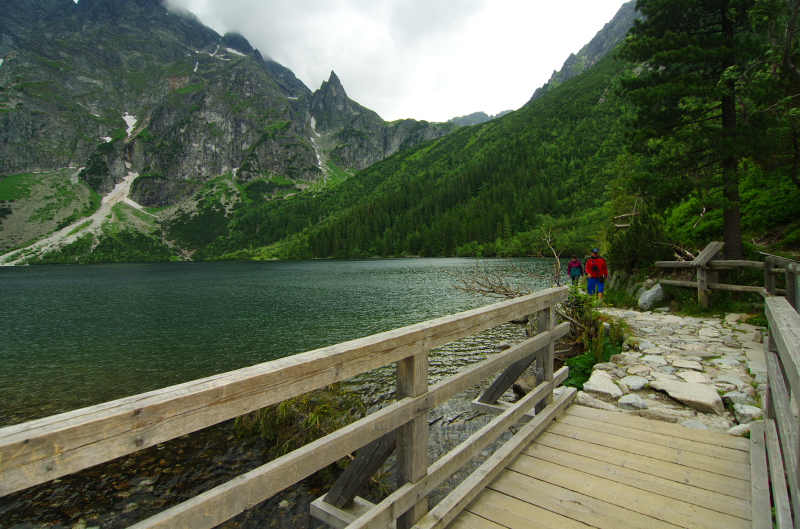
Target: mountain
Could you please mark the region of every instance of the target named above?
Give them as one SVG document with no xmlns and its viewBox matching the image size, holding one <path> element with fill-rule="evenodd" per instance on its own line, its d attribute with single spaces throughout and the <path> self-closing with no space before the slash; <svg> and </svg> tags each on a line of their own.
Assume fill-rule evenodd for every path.
<svg viewBox="0 0 800 529">
<path fill-rule="evenodd" d="M 480 124 L 503 116 L 514 111 L 511 110 L 506 110 L 498 113 L 498 114 L 490 116 L 483 112 L 476 112 L 468 115 L 452 118 L 447 122 L 452 123 L 458 126 L 470 126 Z"/>
<path fill-rule="evenodd" d="M 441 137 L 453 131 L 455 127 L 449 124 L 431 123 L 409 119 L 395 121 L 388 123 L 383 121 L 378 114 L 349 99 L 337 75 L 332 71 L 328 80 L 310 98 L 310 112 L 316 132 L 330 159 L 340 167 L 355 171 L 361 170 L 386 157 L 424 141 Z"/>
<path fill-rule="evenodd" d="M 589 69 L 624 40 L 628 31 L 632 27 L 637 15 L 635 8 L 635 0 L 631 0 L 623 5 L 610 22 L 605 25 L 588 44 L 583 47 L 577 54 L 570 54 L 559 72 L 555 70 L 546 84 L 535 90 L 529 102 L 532 102 L 569 79 L 574 77 Z"/>
<path fill-rule="evenodd" d="M 274 199 L 348 178 L 351 174 L 414 144 L 452 132 L 454 125 L 403 120 L 390 123 L 349 99 L 335 74 L 314 94 L 287 68 L 260 54 L 242 35 L 231 33 L 221 36 L 187 12 L 168 11 L 160 0 L 17 0 L 5 0 L 0 18 L 0 177 L 0 254 L 29 244 L 96 214 L 116 186 L 128 186 L 123 202 L 149 219 L 144 224 L 131 221 L 133 214 L 112 215 L 104 229 L 99 220 L 86 230 L 93 233 L 92 248 L 96 248 L 108 234 L 131 230 L 156 245 L 169 247 L 178 255 L 190 255 L 196 248 L 183 248 L 169 237 L 170 226 L 210 214 L 222 225 L 234 204 Z M 34 196 L 44 202 L 33 208 L 25 201 Z"/>
</svg>

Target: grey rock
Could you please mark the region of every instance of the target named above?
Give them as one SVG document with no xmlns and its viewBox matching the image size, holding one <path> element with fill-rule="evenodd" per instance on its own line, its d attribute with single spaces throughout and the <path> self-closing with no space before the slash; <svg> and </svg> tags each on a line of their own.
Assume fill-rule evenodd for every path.
<svg viewBox="0 0 800 529">
<path fill-rule="evenodd" d="M 768 378 L 766 373 L 759 373 L 755 375 L 754 380 L 757 384 L 766 384 Z"/>
<path fill-rule="evenodd" d="M 676 423 L 681 419 L 677 416 L 667 413 L 662 410 L 654 409 L 650 409 L 640 410 L 635 412 L 634 414 L 647 419 L 653 420 L 657 420 L 670 423 Z"/>
<path fill-rule="evenodd" d="M 666 359 L 660 356 L 650 355 L 645 355 L 640 358 L 639 361 L 652 366 L 666 366 L 668 362 Z"/>
<path fill-rule="evenodd" d="M 741 424 L 731 427 L 726 433 L 730 435 L 737 436 L 743 436 L 751 431 L 751 422 L 746 424 Z"/>
<path fill-rule="evenodd" d="M 734 404 L 734 413 L 738 422 L 741 424 L 749 423 L 762 418 L 763 414 L 761 409 L 753 406 L 742 404 Z"/>
<path fill-rule="evenodd" d="M 737 366 L 741 365 L 739 361 L 729 358 L 719 358 L 711 360 L 711 363 L 717 366 Z"/>
<path fill-rule="evenodd" d="M 708 430 L 708 427 L 702 422 L 694 419 L 690 419 L 684 421 L 680 423 L 680 425 L 688 428 L 692 428 L 702 430 Z"/>
<path fill-rule="evenodd" d="M 767 368 L 766 364 L 762 362 L 752 361 L 748 361 L 745 365 L 746 369 L 753 375 L 758 375 L 756 374 L 762 373 L 767 374 Z"/>
<path fill-rule="evenodd" d="M 621 379 L 620 384 L 624 383 L 630 390 L 637 391 L 644 389 L 649 382 L 646 378 L 639 376 L 631 375 L 633 376 L 627 376 Z"/>
<path fill-rule="evenodd" d="M 617 403 L 617 406 L 622 409 L 629 410 L 640 410 L 647 409 L 650 407 L 648 405 L 642 398 L 635 394 L 628 394 L 619 399 Z"/>
<path fill-rule="evenodd" d="M 677 370 L 674 367 L 666 365 L 668 366 L 658 366 L 657 369 L 659 371 L 670 375 L 674 374 Z"/>
<path fill-rule="evenodd" d="M 678 369 L 685 369 L 698 371 L 702 371 L 703 369 L 702 365 L 697 361 L 690 360 L 684 359 L 677 359 L 672 362 L 672 366 Z"/>
<path fill-rule="evenodd" d="M 583 391 L 593 395 L 614 398 L 619 398 L 624 394 L 613 381 L 610 375 L 606 372 L 602 370 L 594 370 L 589 380 L 584 384 Z"/>
<path fill-rule="evenodd" d="M 731 337 L 724 337 L 722 343 L 726 346 L 731 348 L 740 349 L 742 348 L 741 344 L 735 339 Z"/>
<path fill-rule="evenodd" d="M 754 398 L 750 394 L 742 392 L 729 392 L 723 395 L 722 398 L 725 403 L 729 405 L 741 404 L 751 406 L 755 406 L 756 403 Z"/>
<path fill-rule="evenodd" d="M 617 368 L 617 366 L 613 363 L 607 362 L 609 363 L 600 363 L 596 364 L 593 366 L 593 370 L 611 371 Z"/>
<path fill-rule="evenodd" d="M 654 381 L 650 384 L 653 389 L 664 391 L 671 397 L 698 411 L 705 413 L 713 413 L 721 416 L 724 411 L 724 405 L 719 395 L 715 389 L 708 385 L 700 384 L 693 384 L 662 379 L 661 378 Z"/>
<path fill-rule="evenodd" d="M 630 394 L 630 390 L 628 386 L 623 382 L 619 380 L 618 385 L 618 386 L 624 395 L 626 395 Z"/>
<path fill-rule="evenodd" d="M 588 407 L 612 411 L 617 411 L 616 407 L 610 404 L 600 400 L 582 391 L 579 391 L 576 396 L 575 401 L 576 404 Z"/>
<path fill-rule="evenodd" d="M 659 283 L 642 294 L 638 298 L 638 305 L 641 310 L 650 310 L 658 303 L 664 300 L 665 294 L 663 288 Z"/>
</svg>

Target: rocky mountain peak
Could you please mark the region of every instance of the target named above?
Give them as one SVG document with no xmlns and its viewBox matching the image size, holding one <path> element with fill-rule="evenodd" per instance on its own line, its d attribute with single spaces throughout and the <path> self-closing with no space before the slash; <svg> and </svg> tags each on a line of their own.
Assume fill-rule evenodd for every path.
<svg viewBox="0 0 800 529">
<path fill-rule="evenodd" d="M 337 75 L 332 71 L 328 81 L 324 81 L 319 89 L 311 96 L 310 113 L 315 119 L 318 132 L 325 133 L 339 130 L 359 116 L 367 114 L 373 119 L 382 121 L 376 113 L 351 100 L 347 95 Z"/>
</svg>

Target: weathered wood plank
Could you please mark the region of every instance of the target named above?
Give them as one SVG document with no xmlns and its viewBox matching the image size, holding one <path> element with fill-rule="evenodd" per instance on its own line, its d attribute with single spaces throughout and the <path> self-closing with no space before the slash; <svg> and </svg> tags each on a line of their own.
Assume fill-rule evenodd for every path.
<svg viewBox="0 0 800 529">
<path fill-rule="evenodd" d="M 538 367 L 542 370 L 544 377 L 544 381 L 552 381 L 553 377 L 555 346 L 554 342 L 549 342 L 540 352 L 540 361 Z M 537 329 L 537 333 L 545 333 L 553 330 L 555 322 L 555 306 L 550 306 L 538 312 Z M 552 403 L 553 399 L 552 393 L 549 393 L 536 411 L 543 409 L 543 405 L 548 405 Z"/>
<path fill-rule="evenodd" d="M 777 429 L 774 421 L 770 419 L 765 419 L 764 424 L 768 461 L 769 461 L 770 481 L 772 488 L 772 497 L 775 514 L 775 518 L 778 529 L 791 529 L 793 526 L 791 508 L 784 469 L 784 461 L 781 452 L 780 442 Z"/>
<path fill-rule="evenodd" d="M 723 247 L 724 243 L 719 241 L 715 241 L 708 244 L 704 250 L 692 261 L 692 265 L 698 267 L 703 267 L 707 265 L 709 261 L 711 261 Z"/>
<path fill-rule="evenodd" d="M 800 395 L 800 316 L 789 303 L 786 299 L 773 297 L 765 299 L 765 310 L 774 344 L 779 352 L 782 365 L 790 385 L 791 392 L 795 395 Z"/>
<path fill-rule="evenodd" d="M 397 486 L 399 487 L 407 483 L 415 483 L 419 481 L 427 474 L 428 420 L 427 414 L 422 414 L 399 428 L 397 438 Z M 403 360 L 397 363 L 397 379 L 396 394 L 398 399 L 409 397 L 417 397 L 425 393 L 428 387 L 428 353 L 423 353 Z M 397 518 L 397 529 L 408 529 L 428 512 L 428 502 L 426 496 L 421 498 Z"/>
<path fill-rule="evenodd" d="M 703 266 L 697 268 L 697 289 L 698 303 L 701 308 L 708 308 L 709 302 L 709 296 L 710 294 L 708 286 L 708 270 Z"/>
<path fill-rule="evenodd" d="M 695 442 L 658 433 L 650 432 L 646 434 L 639 430 L 621 425 L 615 425 L 604 422 L 569 415 L 562 418 L 562 423 L 589 430 L 644 441 L 655 446 L 661 446 L 672 449 L 744 464 L 749 464 L 750 457 L 748 452 L 729 448 L 715 446 L 710 444 Z"/>
<path fill-rule="evenodd" d="M 776 266 L 784 267 L 788 270 L 792 270 L 796 273 L 800 273 L 800 262 L 786 258 L 770 254 L 763 252 L 758 252 L 765 257 L 765 262 L 769 262 Z"/>
<path fill-rule="evenodd" d="M 538 351 L 511 365 L 496 378 L 478 400 L 479 402 L 487 404 L 495 404 L 498 400 L 528 368 L 537 359 Z"/>
<path fill-rule="evenodd" d="M 465 512 L 450 525 L 450 529 L 507 529 L 506 527 L 487 519 L 469 512 Z"/>
<path fill-rule="evenodd" d="M 790 271 L 785 271 L 786 291 L 787 291 L 786 296 L 787 300 L 792 307 L 797 311 L 798 307 L 798 298 L 797 300 L 798 292 L 798 275 Z"/>
<path fill-rule="evenodd" d="M 174 507 L 136 525 L 136 529 L 153 527 L 164 528 L 211 528 L 271 496 L 281 490 L 379 437 L 421 415 L 491 374 L 524 356 L 531 350 L 541 348 L 544 343 L 569 332 L 570 323 L 560 324 L 552 333 L 543 333 L 469 368 L 430 387 L 428 392 L 418 397 L 403 399 L 340 430 L 272 462 Z M 530 399 L 544 397 L 541 392 Z M 403 512 L 398 511 L 395 518 Z"/>
<path fill-rule="evenodd" d="M 770 260 L 765 261 L 764 274 L 764 286 L 767 293 L 773 296 L 776 294 L 776 277 L 774 273 L 774 265 Z"/>
<path fill-rule="evenodd" d="M 694 266 L 691 261 L 655 261 L 655 266 L 659 268 L 693 268 Z"/>
<path fill-rule="evenodd" d="M 334 383 L 529 314 L 566 298 L 568 288 L 560 287 L 489 306 L 246 368 L 22 424 L 0 429 L 0 496 L 116 458 L 318 388 Z"/>
<path fill-rule="evenodd" d="M 753 529 L 772 529 L 772 519 L 767 460 L 764 429 L 762 423 L 754 422 L 751 426 L 750 442 L 751 446 L 751 475 L 752 497 L 752 517 Z"/>
<path fill-rule="evenodd" d="M 662 279 L 658 282 L 663 285 L 672 286 L 691 288 L 698 288 L 698 282 L 694 281 L 669 280 L 666 279 Z"/>
<path fill-rule="evenodd" d="M 765 289 L 759 286 L 733 285 L 729 284 L 715 283 L 709 282 L 706 286 L 711 290 L 739 292 L 754 293 L 758 294 L 762 293 Z"/>
<path fill-rule="evenodd" d="M 745 464 L 713 458 L 683 451 L 655 445 L 636 439 L 630 439 L 621 436 L 586 430 L 566 423 L 567 419 L 565 416 L 564 420 L 552 425 L 550 431 L 563 436 L 586 441 L 634 454 L 643 455 L 656 459 L 718 474 L 732 478 L 743 480 L 749 480 L 750 472 L 749 463 Z"/>
<path fill-rule="evenodd" d="M 485 487 L 501 472 L 506 464 L 510 461 L 551 423 L 575 397 L 576 392 L 573 388 L 569 388 L 540 414 L 521 428 L 516 435 L 491 456 L 475 471 L 449 494 L 416 525 L 415 529 L 429 529 L 446 527 L 478 494 Z"/>
<path fill-rule="evenodd" d="M 537 480 L 511 470 L 505 470 L 491 486 L 491 489 L 529 502 L 542 508 L 599 529 L 674 529 L 678 526 L 591 497 Z"/>
<path fill-rule="evenodd" d="M 546 446 L 559 450 L 584 456 L 614 465 L 621 466 L 651 475 L 742 500 L 750 501 L 751 488 L 749 480 L 734 479 L 714 473 L 703 470 L 686 467 L 680 464 L 663 461 L 644 455 L 635 454 L 621 451 L 615 448 L 595 444 L 589 441 L 579 440 L 553 433 L 551 428 L 537 439 L 537 444 Z"/>
<path fill-rule="evenodd" d="M 506 527 L 540 529 L 584 529 L 586 525 L 566 517 L 546 510 L 519 499 L 498 492 L 487 488 L 478 496 L 456 520 L 460 518 L 467 512 L 474 513 L 497 522 Z"/>
<path fill-rule="evenodd" d="M 708 264 L 709 268 L 720 269 L 734 269 L 741 268 L 764 269 L 764 262 L 759 261 L 739 260 L 711 260 Z"/>
<path fill-rule="evenodd" d="M 340 509 L 347 508 L 353 501 L 359 492 L 369 480 L 377 471 L 396 448 L 397 432 L 396 430 L 373 441 L 359 450 L 355 458 L 348 466 L 323 499 L 326 503 Z"/>
<path fill-rule="evenodd" d="M 527 456 L 570 468 L 582 472 L 630 486 L 682 502 L 713 510 L 749 520 L 751 516 L 751 502 L 694 486 L 678 481 L 666 479 L 652 474 L 588 457 L 566 447 L 560 450 L 535 441 L 521 453 Z"/>
<path fill-rule="evenodd" d="M 799 459 L 798 449 L 800 444 L 797 419 L 795 417 L 790 404 L 790 395 L 785 383 L 784 373 L 781 369 L 779 359 L 776 353 L 769 351 L 765 351 L 765 357 L 767 365 L 769 390 L 770 394 L 770 404 L 775 413 L 775 417 L 784 450 L 784 457 L 787 462 L 787 470 L 791 484 L 797 481 L 796 467 Z"/>
<path fill-rule="evenodd" d="M 555 374 L 554 381 L 541 384 L 531 392 L 491 421 L 429 467 L 427 476 L 417 483 L 401 487 L 359 519 L 349 529 L 362 529 L 366 527 L 385 527 L 397 518 L 397 513 L 403 512 L 416 498 L 425 496 L 497 438 L 500 434 L 516 423 L 559 384 L 568 377 L 568 368 L 564 367 Z"/>
<path fill-rule="evenodd" d="M 645 432 L 651 432 L 702 443 L 749 452 L 749 442 L 745 439 L 723 434 L 683 427 L 676 424 L 650 420 L 635 416 L 581 406 L 572 406 L 566 410 L 565 415 L 577 416 L 636 429 Z"/>
<path fill-rule="evenodd" d="M 680 527 L 703 529 L 710 527 L 719 527 L 749 529 L 751 524 L 749 518 L 745 519 L 657 494 L 638 488 L 600 477 L 551 462 L 523 455 L 509 465 L 509 469 L 540 481 L 601 501 Z M 528 494 L 535 495 L 537 489 L 532 489 Z"/>
</svg>

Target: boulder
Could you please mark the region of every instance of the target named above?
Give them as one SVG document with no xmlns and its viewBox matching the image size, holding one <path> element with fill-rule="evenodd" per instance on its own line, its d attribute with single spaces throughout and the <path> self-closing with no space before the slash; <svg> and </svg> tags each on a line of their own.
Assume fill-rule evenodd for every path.
<svg viewBox="0 0 800 529">
<path fill-rule="evenodd" d="M 716 390 L 708 385 L 673 381 L 660 378 L 650 383 L 651 388 L 666 392 L 669 396 L 698 411 L 705 413 L 713 413 L 721 416 L 724 411 L 724 405 L 722 400 Z"/>
<path fill-rule="evenodd" d="M 664 300 L 666 295 L 660 284 L 657 284 L 640 295 L 638 299 L 638 305 L 641 310 L 650 310 L 658 303 Z"/>
<path fill-rule="evenodd" d="M 594 370 L 589 380 L 584 384 L 583 391 L 596 396 L 615 398 L 623 397 L 623 394 L 619 387 L 614 383 L 611 377 L 606 371 L 600 370 Z"/>
<path fill-rule="evenodd" d="M 737 436 L 743 436 L 751 431 L 751 424 L 740 424 L 729 429 L 726 433 L 730 435 Z"/>
</svg>

